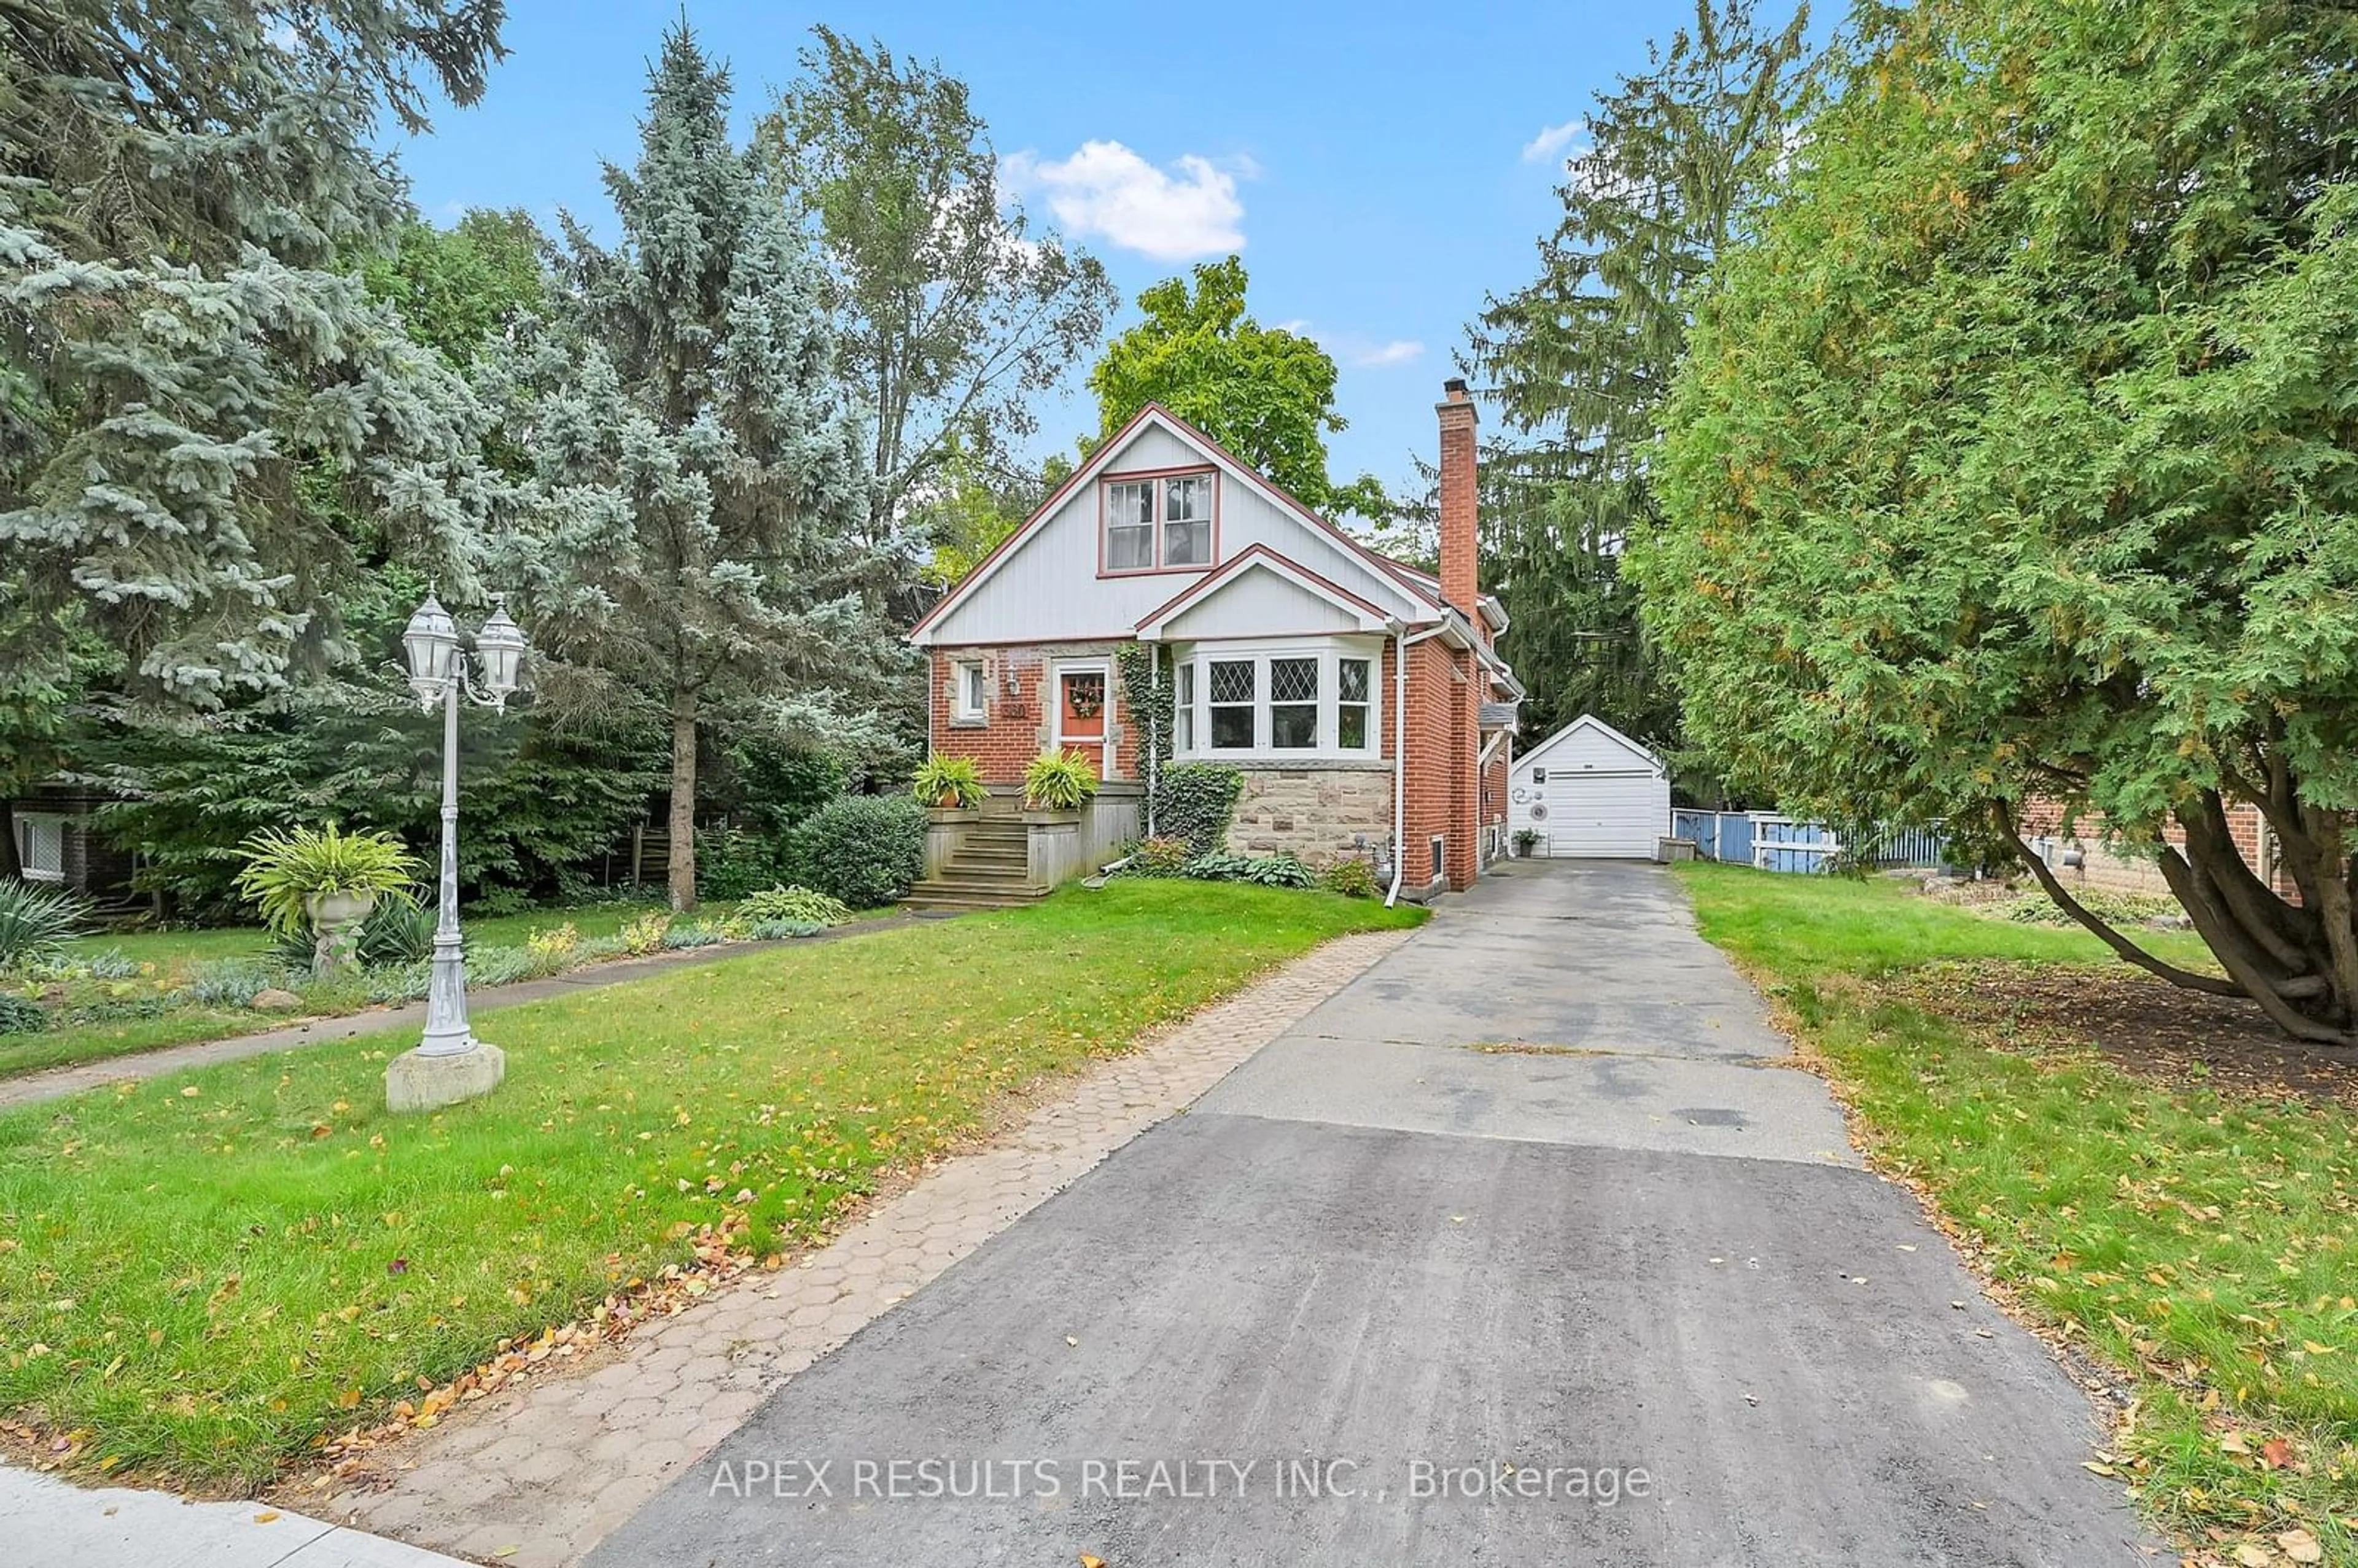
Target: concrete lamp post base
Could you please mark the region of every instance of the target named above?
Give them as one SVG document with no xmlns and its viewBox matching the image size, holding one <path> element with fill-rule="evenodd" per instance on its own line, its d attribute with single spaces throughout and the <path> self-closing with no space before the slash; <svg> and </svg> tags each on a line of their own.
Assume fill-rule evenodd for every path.
<svg viewBox="0 0 2358 1568">
<path fill-rule="evenodd" d="M 487 1094 L 501 1083 L 504 1075 L 504 1054 L 499 1047 L 478 1042 L 466 1051 L 434 1054 L 415 1048 L 395 1058 L 387 1066 L 385 1077 L 388 1108 L 396 1113 L 432 1110 Z"/>
</svg>

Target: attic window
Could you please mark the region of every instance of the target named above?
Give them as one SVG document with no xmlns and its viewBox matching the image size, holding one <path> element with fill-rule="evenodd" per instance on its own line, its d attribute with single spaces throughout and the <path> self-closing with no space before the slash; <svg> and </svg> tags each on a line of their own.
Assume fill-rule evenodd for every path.
<svg viewBox="0 0 2358 1568">
<path fill-rule="evenodd" d="M 1102 571 L 1109 574 L 1208 568 L 1214 562 L 1217 474 L 1206 470 L 1109 480 L 1102 487 L 1103 537 L 1101 545 Z"/>
</svg>

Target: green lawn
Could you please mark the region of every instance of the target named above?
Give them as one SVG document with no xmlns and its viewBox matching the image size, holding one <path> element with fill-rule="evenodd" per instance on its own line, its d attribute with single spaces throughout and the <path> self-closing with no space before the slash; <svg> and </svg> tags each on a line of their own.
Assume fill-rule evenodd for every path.
<svg viewBox="0 0 2358 1568">
<path fill-rule="evenodd" d="M 358 1011 L 369 1006 L 365 984 L 355 983 L 345 989 L 307 995 L 307 1006 L 295 1015 L 266 1013 L 232 1006 L 181 1006 L 152 1016 L 81 1020 L 33 1034 L 0 1036 L 0 1078 L 170 1046 L 271 1030 L 299 1017 L 336 1016 Z M 272 938 L 260 927 L 228 927 L 91 935 L 70 943 L 70 956 L 85 959 L 116 949 L 135 963 L 153 966 L 153 977 L 118 984 L 126 991 L 143 989 L 146 995 L 186 980 L 190 965 L 211 960 L 259 957 L 272 949 Z M 462 925 L 471 945 L 520 946 L 533 931 L 571 923 L 585 939 L 611 935 L 634 918 L 665 907 L 656 903 L 609 903 L 493 917 L 467 917 Z M 697 918 L 719 918 L 730 906 L 709 904 Z M 107 986 L 84 986 L 95 997 Z"/>
<path fill-rule="evenodd" d="M 688 1256 L 694 1227 L 742 1225 L 741 1243 L 757 1254 L 810 1239 L 887 1165 L 916 1159 L 976 1127 L 997 1094 L 1127 1045 L 1143 1027 L 1187 1011 L 1330 936 L 1423 917 L 1331 895 L 1182 881 L 1119 881 L 1098 892 L 1071 889 L 1035 907 L 783 949 L 498 1013 L 490 1033 L 509 1054 L 509 1079 L 492 1097 L 427 1118 L 394 1118 L 383 1110 L 382 1072 L 395 1041 L 322 1044 L 0 1115 L 0 1408 L 93 1433 L 84 1459 L 218 1485 L 259 1484 L 325 1430 L 379 1415 L 422 1378 L 442 1380 L 490 1355 L 498 1341 L 564 1321 L 623 1281 Z"/>
<path fill-rule="evenodd" d="M 1877 1162 L 1917 1181 L 2025 1311 L 2126 1375 L 2139 1401 L 2113 1465 L 2155 1517 L 2187 1539 L 2224 1553 L 2237 1539 L 2270 1553 L 2251 1562 L 2320 1561 L 2283 1555 L 2277 1536 L 2307 1530 L 2328 1563 L 2358 1563 L 2358 1115 L 2348 1105 L 2236 1095 L 2136 1077 L 2086 1052 L 2000 1043 L 1941 1012 L 1939 984 L 1908 985 L 1908 968 L 1967 957 L 2045 965 L 2115 962 L 2082 933 L 2013 925 L 1909 897 L 1889 885 L 1699 865 L 1683 871 L 1706 937 L 1732 952 L 1779 1000 L 1860 1118 Z M 2194 962 L 2199 942 L 2158 933 L 2166 957 Z"/>
</svg>

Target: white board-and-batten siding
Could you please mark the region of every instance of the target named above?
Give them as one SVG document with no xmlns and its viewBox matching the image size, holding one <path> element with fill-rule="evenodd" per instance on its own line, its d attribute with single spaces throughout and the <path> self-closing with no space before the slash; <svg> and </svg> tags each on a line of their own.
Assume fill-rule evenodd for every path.
<svg viewBox="0 0 2358 1568">
<path fill-rule="evenodd" d="M 946 647 L 1129 637 L 1140 621 L 1200 580 L 1203 572 L 1192 569 L 1100 576 L 1101 486 L 1125 473 L 1208 466 L 1217 460 L 1177 432 L 1150 420 L 1132 431 L 1097 477 L 1075 484 L 1048 514 L 989 564 L 969 592 L 921 631 L 921 642 Z M 1412 622 L 1427 617 L 1398 582 L 1345 543 L 1223 467 L 1216 481 L 1216 567 L 1260 544 L 1382 611 Z M 1251 573 L 1250 580 L 1231 584 L 1202 609 L 1226 626 L 1232 614 L 1222 602 L 1239 590 L 1266 600 L 1276 589 L 1308 600 L 1314 597 L 1270 574 Z M 1337 616 L 1334 607 L 1321 603 L 1314 619 L 1297 627 L 1267 618 L 1228 633 L 1188 626 L 1185 635 L 1205 637 L 1318 629 Z M 1292 603 L 1264 608 L 1291 611 Z"/>
</svg>

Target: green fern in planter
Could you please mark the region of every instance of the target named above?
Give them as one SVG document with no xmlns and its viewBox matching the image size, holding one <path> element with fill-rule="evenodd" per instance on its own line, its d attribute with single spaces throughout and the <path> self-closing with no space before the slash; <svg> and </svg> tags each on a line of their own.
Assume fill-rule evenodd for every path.
<svg viewBox="0 0 2358 1568">
<path fill-rule="evenodd" d="M 1086 757 L 1077 752 L 1045 752 L 1035 758 L 1026 768 L 1024 782 L 1026 804 L 1034 809 L 1076 810 L 1097 793 L 1099 781 L 1095 769 Z"/>
<path fill-rule="evenodd" d="M 239 892 L 255 907 L 269 928 L 281 935 L 304 931 L 308 924 L 308 900 L 319 894 L 366 894 L 407 901 L 420 864 L 399 841 L 382 832 L 343 833 L 331 823 L 321 828 L 297 827 L 287 833 L 266 829 L 247 838 L 239 849 L 246 863 L 235 881 Z"/>
<path fill-rule="evenodd" d="M 938 756 L 928 759 L 915 770 L 912 786 L 913 796 L 928 806 L 970 808 L 978 806 L 986 798 L 987 791 L 977 762 L 972 758 Z"/>
</svg>

